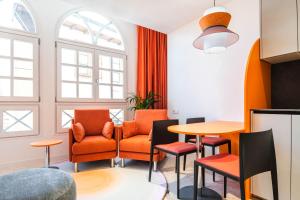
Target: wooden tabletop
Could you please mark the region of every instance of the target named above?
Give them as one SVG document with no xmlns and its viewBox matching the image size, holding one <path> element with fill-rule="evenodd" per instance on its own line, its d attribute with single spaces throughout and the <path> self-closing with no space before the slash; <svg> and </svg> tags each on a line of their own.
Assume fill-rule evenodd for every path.
<svg viewBox="0 0 300 200">
<path fill-rule="evenodd" d="M 211 135 L 222 134 L 228 134 L 243 131 L 244 129 L 244 123 L 239 122 L 227 121 L 213 121 L 211 122 L 195 123 L 191 124 L 177 125 L 170 126 L 168 127 L 168 131 L 175 133 L 189 135 L 206 135 L 213 134 Z"/>
<path fill-rule="evenodd" d="M 36 147 L 42 147 L 51 146 L 59 144 L 63 142 L 62 140 L 54 139 L 49 139 L 51 140 L 46 140 L 34 142 L 30 143 L 31 146 Z"/>
</svg>

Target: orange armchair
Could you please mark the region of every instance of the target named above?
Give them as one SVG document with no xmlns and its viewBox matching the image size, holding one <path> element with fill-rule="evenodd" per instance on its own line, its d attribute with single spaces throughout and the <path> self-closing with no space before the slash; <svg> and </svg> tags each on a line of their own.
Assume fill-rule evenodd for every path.
<svg viewBox="0 0 300 200">
<path fill-rule="evenodd" d="M 150 161 L 150 152 L 151 140 L 149 136 L 152 129 L 153 121 L 158 120 L 167 120 L 167 110 L 159 109 L 154 109 L 152 110 L 138 110 L 135 112 L 135 116 L 133 121 L 124 122 L 122 129 L 123 131 L 119 131 L 119 156 L 121 159 L 121 167 L 125 167 L 125 163 L 124 159 L 129 159 L 146 161 Z M 155 164 L 153 168 L 156 168 L 157 162 L 165 158 L 165 154 L 155 150 L 153 159 Z M 136 131 L 131 137 L 124 137 L 124 131 L 128 130 L 129 126 L 134 126 Z"/>
<path fill-rule="evenodd" d="M 69 160 L 75 164 L 75 172 L 79 171 L 78 170 L 78 163 L 83 162 L 93 161 L 100 160 L 111 159 L 111 164 L 113 168 L 114 164 L 114 159 L 117 155 L 117 143 L 116 136 L 115 132 L 112 139 L 108 139 L 102 135 L 102 130 L 106 122 L 110 122 L 109 110 L 105 109 L 101 110 L 74 110 L 74 118 L 72 121 L 73 124 L 79 122 L 81 123 L 84 128 L 85 132 L 85 136 L 81 142 L 76 142 L 72 129 L 71 127 L 69 130 Z"/>
</svg>

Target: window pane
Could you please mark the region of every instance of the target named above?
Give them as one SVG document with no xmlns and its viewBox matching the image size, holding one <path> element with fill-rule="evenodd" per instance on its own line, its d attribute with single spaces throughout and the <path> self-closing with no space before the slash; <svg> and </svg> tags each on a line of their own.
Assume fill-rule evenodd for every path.
<svg viewBox="0 0 300 200">
<path fill-rule="evenodd" d="M 10 79 L 0 79 L 0 96 L 10 96 Z"/>
<path fill-rule="evenodd" d="M 10 70 L 11 72 L 10 67 L 10 59 L 8 59 L 0 58 L 0 76 L 10 76 Z"/>
<path fill-rule="evenodd" d="M 87 52 L 79 52 L 79 65 L 84 66 L 93 66 L 92 62 L 93 58 L 92 59 L 92 54 Z"/>
<path fill-rule="evenodd" d="M 118 70 L 123 71 L 123 59 L 122 58 L 118 58 L 114 57 L 113 60 L 113 68 L 114 70 Z"/>
<path fill-rule="evenodd" d="M 124 120 L 124 110 L 120 109 L 110 109 L 110 117 L 115 124 L 122 124 L 122 123 Z"/>
<path fill-rule="evenodd" d="M 111 72 L 106 70 L 99 70 L 99 83 L 107 83 L 107 84 L 111 83 Z"/>
<path fill-rule="evenodd" d="M 93 97 L 92 92 L 92 85 L 88 84 L 79 84 L 79 98 L 91 98 Z"/>
<path fill-rule="evenodd" d="M 116 99 L 123 99 L 123 87 L 117 86 L 113 86 L 113 98 Z"/>
<path fill-rule="evenodd" d="M 11 132 L 28 131 L 32 131 L 33 129 L 33 112 L 30 110 L 20 110 L 10 111 L 8 110 L 3 112 L 3 132 Z"/>
<path fill-rule="evenodd" d="M 64 128 L 70 128 L 71 126 L 72 119 L 74 116 L 74 110 L 63 110 L 61 114 L 62 121 L 61 122 L 61 127 Z"/>
<path fill-rule="evenodd" d="M 18 77 L 31 78 L 33 77 L 33 62 L 29 61 L 18 60 L 14 60 L 14 77 Z"/>
<path fill-rule="evenodd" d="M 10 47 L 10 39 L 2 38 L 0 38 L 0 48 L 1 46 L 0 51 L 0 55 L 3 56 L 10 56 L 11 52 L 9 51 L 11 50 Z"/>
<path fill-rule="evenodd" d="M 33 95 L 33 81 L 29 80 L 14 80 L 14 96 L 23 97 L 32 97 Z"/>
<path fill-rule="evenodd" d="M 110 99 L 111 97 L 111 86 L 103 85 L 99 85 L 99 98 L 106 99 Z"/>
<path fill-rule="evenodd" d="M 113 72 L 113 84 L 123 85 L 123 73 L 121 72 Z"/>
<path fill-rule="evenodd" d="M 82 42 L 87 43 L 92 43 L 92 37 L 90 33 L 89 29 L 83 19 L 78 13 L 75 13 L 70 16 L 66 18 L 66 19 L 63 23 L 60 28 L 59 35 L 60 38 Z"/>
<path fill-rule="evenodd" d="M 33 44 L 29 42 L 26 42 L 22 41 L 14 40 L 14 57 L 25 58 L 29 59 L 33 59 Z"/>
<path fill-rule="evenodd" d="M 76 81 L 77 79 L 77 74 L 76 67 L 69 66 L 65 66 L 63 65 L 61 69 L 62 71 L 62 80 L 69 81 Z"/>
<path fill-rule="evenodd" d="M 101 46 L 120 50 L 124 50 L 124 47 L 121 35 L 115 25 L 111 21 L 96 13 L 85 11 L 80 11 L 73 13 L 69 16 L 68 16 L 60 27 L 59 36 L 61 38 L 83 42 Z"/>
<path fill-rule="evenodd" d="M 99 68 L 111 69 L 111 57 L 109 56 L 99 55 Z"/>
<path fill-rule="evenodd" d="M 76 51 L 74 50 L 62 48 L 61 51 L 61 62 L 65 64 L 72 64 L 76 65 L 77 64 L 77 60 Z"/>
<path fill-rule="evenodd" d="M 80 66 L 79 71 L 79 81 L 82 82 L 92 82 L 92 69 L 90 68 L 81 68 Z"/>
<path fill-rule="evenodd" d="M 22 0 L 1 0 L 0 3 L 0 24 L 1 26 L 20 30 L 28 32 L 36 32 L 35 24 L 32 16 L 29 10 L 27 9 Z"/>
<path fill-rule="evenodd" d="M 74 83 L 62 83 L 62 87 L 61 94 L 62 92 L 61 96 L 65 98 L 76 98 L 77 95 L 75 94 L 77 93 L 76 90 L 76 84 Z"/>
</svg>

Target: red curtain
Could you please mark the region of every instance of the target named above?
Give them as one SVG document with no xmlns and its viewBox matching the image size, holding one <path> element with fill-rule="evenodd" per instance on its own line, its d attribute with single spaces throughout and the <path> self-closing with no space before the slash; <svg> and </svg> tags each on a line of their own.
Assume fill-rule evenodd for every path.
<svg viewBox="0 0 300 200">
<path fill-rule="evenodd" d="M 138 37 L 138 51 L 137 74 L 137 94 L 143 98 L 151 91 L 158 95 L 159 95 L 159 102 L 154 106 L 155 108 L 166 109 L 167 107 L 167 35 L 144 27 L 139 26 L 137 27 Z"/>
</svg>

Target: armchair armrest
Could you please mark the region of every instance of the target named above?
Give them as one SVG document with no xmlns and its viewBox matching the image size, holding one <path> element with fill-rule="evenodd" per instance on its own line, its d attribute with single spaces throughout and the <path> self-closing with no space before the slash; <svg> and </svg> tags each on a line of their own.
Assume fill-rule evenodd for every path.
<svg viewBox="0 0 300 200">
<path fill-rule="evenodd" d="M 73 132 L 71 127 L 69 130 L 69 161 L 72 162 L 72 147 L 75 140 L 74 137 Z"/>
</svg>

